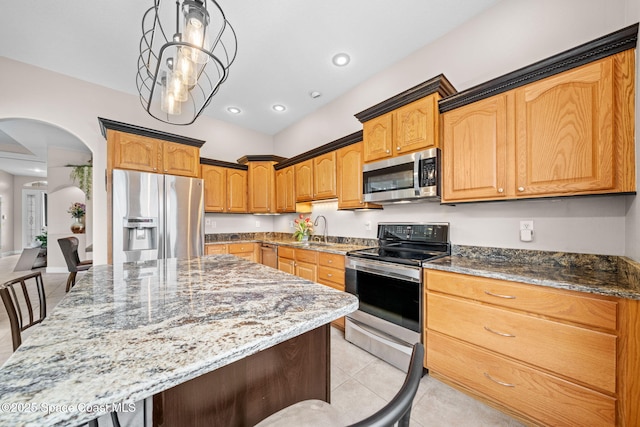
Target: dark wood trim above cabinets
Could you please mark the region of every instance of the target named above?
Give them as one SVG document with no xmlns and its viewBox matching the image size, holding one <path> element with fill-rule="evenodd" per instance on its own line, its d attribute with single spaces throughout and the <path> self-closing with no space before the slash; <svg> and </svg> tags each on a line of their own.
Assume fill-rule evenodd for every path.
<svg viewBox="0 0 640 427">
<path fill-rule="evenodd" d="M 417 100 L 425 97 L 434 93 L 439 93 L 442 98 L 450 96 L 456 93 L 456 90 L 443 74 L 441 74 L 433 78 L 411 88 L 369 108 L 359 113 L 354 116 L 362 123 L 389 112 Z"/>
<path fill-rule="evenodd" d="M 363 141 L 363 131 L 359 131 L 333 141 L 291 158 L 282 161 L 274 166 L 277 171 L 284 168 L 313 158 L 359 142 Z"/>
<path fill-rule="evenodd" d="M 151 138 L 178 143 L 201 148 L 206 141 L 191 138 L 147 128 L 115 121 L 99 117 L 98 118 L 102 134 L 105 139 L 107 139 L 107 129 Z"/>
<path fill-rule="evenodd" d="M 203 165 L 217 166 L 219 167 L 236 169 L 241 170 L 248 170 L 248 166 L 246 165 L 235 163 L 218 160 L 204 158 L 200 158 L 200 164 Z"/>
<path fill-rule="evenodd" d="M 250 162 L 281 162 L 287 159 L 284 157 L 273 155 L 246 155 L 236 160 L 237 162 L 244 165 Z"/>
<path fill-rule="evenodd" d="M 638 31 L 638 23 L 630 26 L 527 66 L 438 101 L 440 114 L 492 96 L 497 95 L 528 84 L 569 70 L 577 67 L 636 47 Z"/>
</svg>

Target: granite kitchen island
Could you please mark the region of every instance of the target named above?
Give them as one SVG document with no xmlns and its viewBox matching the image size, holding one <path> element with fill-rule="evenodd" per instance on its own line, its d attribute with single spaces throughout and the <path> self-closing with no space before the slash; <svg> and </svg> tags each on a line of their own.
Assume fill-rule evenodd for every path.
<svg viewBox="0 0 640 427">
<path fill-rule="evenodd" d="M 0 425 L 69 425 L 80 424 L 109 412 L 113 405 L 135 402 L 153 396 L 153 425 L 177 425 L 179 416 L 184 426 L 204 415 L 208 425 L 249 425 L 291 403 L 311 397 L 329 400 L 329 322 L 358 309 L 358 301 L 354 296 L 257 264 L 229 255 L 213 255 L 189 260 L 161 260 L 143 263 L 93 267 L 0 369 Z"/>
</svg>

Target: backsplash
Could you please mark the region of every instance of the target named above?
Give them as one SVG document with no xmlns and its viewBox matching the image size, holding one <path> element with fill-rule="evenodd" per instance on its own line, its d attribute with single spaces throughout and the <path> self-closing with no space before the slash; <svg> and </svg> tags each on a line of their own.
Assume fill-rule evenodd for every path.
<svg viewBox="0 0 640 427">
<path fill-rule="evenodd" d="M 205 235 L 205 243 L 211 243 L 235 241 L 258 240 L 267 241 L 271 240 L 280 241 L 294 241 L 292 233 L 272 232 L 245 232 L 243 233 L 218 233 Z M 351 245 L 358 246 L 378 246 L 378 240 L 374 239 L 354 237 L 334 236 L 327 236 L 327 243 Z M 312 236 L 312 240 L 318 241 L 322 240 L 322 236 Z"/>
</svg>

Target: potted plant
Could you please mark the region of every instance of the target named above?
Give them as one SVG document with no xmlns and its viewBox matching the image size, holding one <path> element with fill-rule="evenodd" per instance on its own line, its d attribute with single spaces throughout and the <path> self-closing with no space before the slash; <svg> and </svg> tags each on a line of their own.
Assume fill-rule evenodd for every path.
<svg viewBox="0 0 640 427">
<path fill-rule="evenodd" d="M 75 234 L 81 234 L 85 232 L 85 228 L 84 219 L 86 212 L 86 204 L 78 202 L 74 202 L 70 207 L 67 212 L 71 214 L 71 217 L 75 220 L 71 227 L 71 231 Z"/>
</svg>

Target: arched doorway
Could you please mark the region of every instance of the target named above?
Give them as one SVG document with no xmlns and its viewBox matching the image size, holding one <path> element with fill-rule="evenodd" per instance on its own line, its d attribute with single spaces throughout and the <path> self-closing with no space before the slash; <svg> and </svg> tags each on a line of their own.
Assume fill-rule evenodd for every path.
<svg viewBox="0 0 640 427">
<path fill-rule="evenodd" d="M 0 214 L 3 232 L 0 237 L 3 253 L 10 249 L 15 253 L 33 244 L 34 227 L 47 230 L 49 241 L 47 267 L 47 272 L 66 272 L 66 264 L 57 244 L 57 238 L 71 235 L 70 225 L 74 222 L 68 210 L 73 203 L 83 203 L 86 207 L 86 234 L 80 237 L 83 242 L 83 248 L 92 243 L 92 214 L 91 201 L 71 178 L 72 166 L 91 164 L 92 151 L 77 137 L 65 130 L 52 124 L 37 120 L 18 118 L 0 119 L 0 195 L 4 196 Z M 42 202 L 37 193 L 45 194 L 46 203 Z M 32 216 L 37 220 L 33 223 L 29 222 L 28 218 Z M 28 215 L 24 209 L 35 209 Z M 39 183 L 37 189 L 33 187 L 33 182 Z M 9 197 L 13 203 L 6 203 Z M 33 202 L 27 204 L 23 199 Z M 45 225 L 34 224 L 39 221 Z"/>
</svg>

